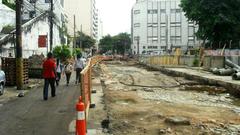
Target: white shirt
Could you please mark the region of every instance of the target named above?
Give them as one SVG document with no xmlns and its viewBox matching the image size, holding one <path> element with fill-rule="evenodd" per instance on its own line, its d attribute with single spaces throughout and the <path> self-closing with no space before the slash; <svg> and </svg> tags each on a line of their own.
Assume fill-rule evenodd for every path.
<svg viewBox="0 0 240 135">
<path fill-rule="evenodd" d="M 79 68 L 83 69 L 85 66 L 85 60 L 82 58 L 78 59 L 77 59 L 75 63 L 75 68 Z"/>
</svg>

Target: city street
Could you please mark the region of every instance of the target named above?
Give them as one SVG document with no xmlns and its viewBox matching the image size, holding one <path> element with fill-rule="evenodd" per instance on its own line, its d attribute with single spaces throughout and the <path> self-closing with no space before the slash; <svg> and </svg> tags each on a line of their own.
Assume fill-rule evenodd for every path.
<svg viewBox="0 0 240 135">
<path fill-rule="evenodd" d="M 42 87 L 44 86 L 40 86 L 37 88 L 33 89 L 29 92 L 22 98 L 15 98 L 4 104 L 0 108 L 0 134 L 3 135 L 62 135 L 73 134 L 69 132 L 69 124 L 74 120 L 75 116 L 75 104 L 80 94 L 80 86 L 74 84 L 75 79 L 73 74 L 72 79 L 69 86 L 65 86 L 65 78 L 62 78 L 60 86 L 57 87 L 56 97 L 52 98 L 50 94 L 47 101 L 44 101 L 42 95 L 43 92 Z"/>
</svg>

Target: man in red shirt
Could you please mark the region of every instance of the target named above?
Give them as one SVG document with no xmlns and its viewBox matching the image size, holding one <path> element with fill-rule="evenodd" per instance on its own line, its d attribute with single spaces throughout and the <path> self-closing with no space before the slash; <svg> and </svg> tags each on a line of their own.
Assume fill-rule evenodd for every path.
<svg viewBox="0 0 240 135">
<path fill-rule="evenodd" d="M 55 89 L 55 81 L 56 65 L 54 60 L 53 59 L 53 55 L 50 51 L 47 55 L 47 60 L 44 61 L 43 66 L 43 73 L 44 83 L 43 96 L 44 100 L 47 100 L 48 98 L 48 89 L 50 83 L 51 89 L 51 96 L 54 97 L 56 96 Z"/>
</svg>

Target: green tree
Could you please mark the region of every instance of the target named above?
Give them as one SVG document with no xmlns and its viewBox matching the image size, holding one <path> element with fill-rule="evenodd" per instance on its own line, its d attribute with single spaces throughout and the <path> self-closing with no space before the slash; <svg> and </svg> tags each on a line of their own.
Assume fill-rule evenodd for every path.
<svg viewBox="0 0 240 135">
<path fill-rule="evenodd" d="M 68 58 L 71 58 L 71 53 L 70 49 L 68 45 L 60 45 L 62 46 L 58 46 L 54 47 L 53 52 L 54 57 L 57 58 L 58 58 L 64 61 L 65 60 Z"/>
<path fill-rule="evenodd" d="M 89 36 L 81 32 L 78 32 L 76 40 L 76 43 L 78 47 L 82 47 L 83 49 L 86 48 L 90 48 L 95 45 L 96 41 L 96 40 Z M 79 45 L 82 44 L 82 46 Z"/>
<path fill-rule="evenodd" d="M 13 10 L 17 9 L 16 8 L 16 6 L 15 2 L 12 2 L 8 0 L 2 0 L 2 4 L 4 4 Z"/>
<path fill-rule="evenodd" d="M 100 52 L 103 53 L 107 52 L 108 51 L 112 51 L 113 45 L 113 40 L 111 36 L 110 35 L 106 35 L 108 36 L 105 36 L 101 39 L 100 40 L 99 44 Z"/>
<path fill-rule="evenodd" d="M 73 54 L 73 56 L 82 55 L 82 52 L 80 48 L 74 48 L 72 56 Z"/>
<path fill-rule="evenodd" d="M 109 35 L 105 36 L 101 39 L 99 44 L 100 50 L 100 52 L 104 53 L 108 51 L 112 51 L 114 53 L 120 54 L 124 54 L 126 51 L 130 49 L 131 42 L 130 35 L 131 34 L 125 33 L 120 33 L 117 35 L 112 37 Z"/>
<path fill-rule="evenodd" d="M 123 54 L 127 52 L 127 50 L 129 50 L 131 45 L 131 41 L 130 34 L 126 33 L 119 33 L 119 34 L 113 37 L 113 44 L 114 52 L 116 52 L 118 54 Z"/>
<path fill-rule="evenodd" d="M 219 46 L 219 41 L 223 44 L 229 44 L 229 41 L 233 40 L 233 46 L 237 47 L 240 37 L 240 11 L 239 9 L 240 5 L 240 1 L 238 0 L 185 0 L 181 0 L 181 4 L 180 5 L 185 13 L 186 17 L 191 21 L 194 21 L 197 25 L 198 23 L 199 28 L 196 34 L 198 38 L 199 38 L 209 43 L 212 43 L 213 47 L 216 48 Z"/>
</svg>

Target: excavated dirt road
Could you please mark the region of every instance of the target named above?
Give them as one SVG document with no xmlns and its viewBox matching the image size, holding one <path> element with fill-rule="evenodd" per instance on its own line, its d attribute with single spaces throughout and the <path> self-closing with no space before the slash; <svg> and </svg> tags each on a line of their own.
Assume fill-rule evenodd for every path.
<svg viewBox="0 0 240 135">
<path fill-rule="evenodd" d="M 108 133 L 116 135 L 159 135 L 163 134 L 172 135 L 240 135 L 240 104 L 239 100 L 226 93 L 224 88 L 201 85 L 197 82 L 177 77 L 170 77 L 158 71 L 150 71 L 141 66 L 131 62 L 122 62 L 112 61 L 114 62 L 101 63 L 97 69 L 100 74 L 104 93 L 104 97 L 105 108 L 107 112 L 107 119 L 102 122 L 103 126 Z"/>
</svg>

